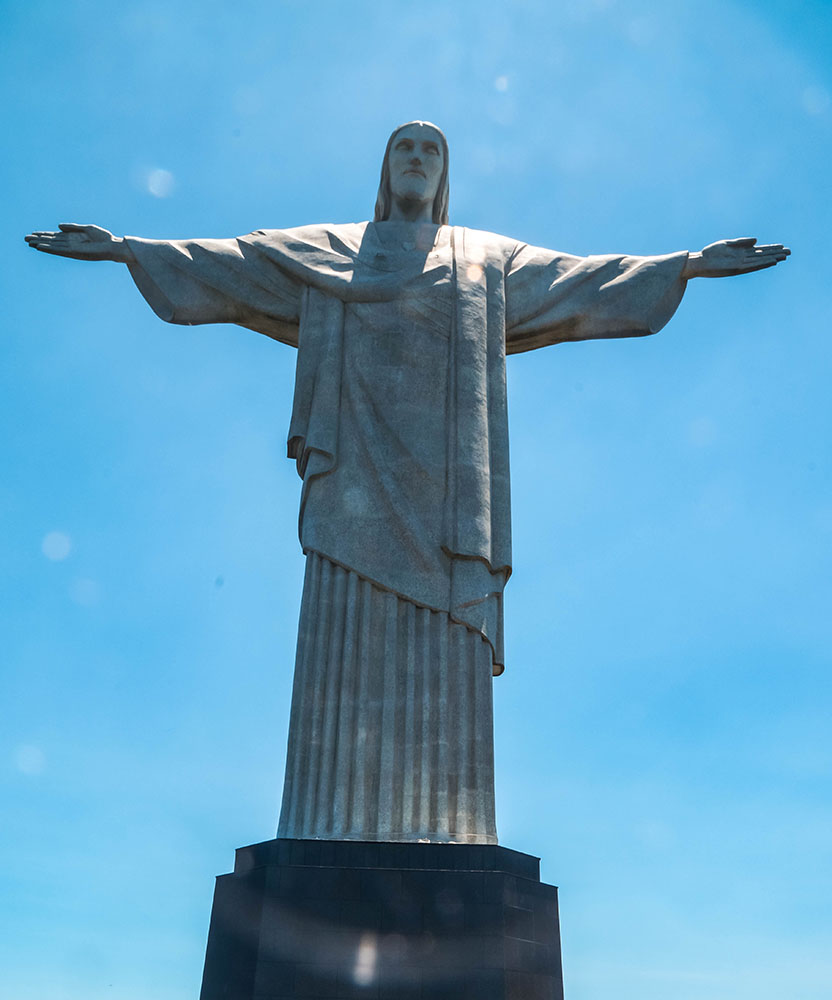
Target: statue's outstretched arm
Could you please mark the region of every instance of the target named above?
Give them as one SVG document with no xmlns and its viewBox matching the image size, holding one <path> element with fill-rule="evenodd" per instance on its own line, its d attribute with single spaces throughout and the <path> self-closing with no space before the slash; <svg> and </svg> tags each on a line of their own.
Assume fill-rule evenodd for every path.
<svg viewBox="0 0 832 1000">
<path fill-rule="evenodd" d="M 700 252 L 690 254 L 682 276 L 685 280 L 695 277 L 720 277 L 741 274 L 774 266 L 788 257 L 791 251 L 781 244 L 757 245 L 756 238 L 747 237 L 718 241 L 707 246 Z"/>
<path fill-rule="evenodd" d="M 58 232 L 36 231 L 26 236 L 25 240 L 32 248 L 47 253 L 82 260 L 107 260 L 126 263 L 134 262 L 133 253 L 125 240 L 115 236 L 105 229 L 94 225 L 60 224 Z"/>
</svg>

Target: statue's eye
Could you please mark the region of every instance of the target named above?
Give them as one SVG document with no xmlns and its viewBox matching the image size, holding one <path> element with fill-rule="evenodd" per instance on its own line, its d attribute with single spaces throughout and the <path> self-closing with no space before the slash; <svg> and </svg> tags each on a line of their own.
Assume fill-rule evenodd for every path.
<svg viewBox="0 0 832 1000">
<path fill-rule="evenodd" d="M 431 144 L 425 146 L 425 151 L 430 154 L 439 156 L 439 151 L 438 146 Z"/>
<path fill-rule="evenodd" d="M 413 147 L 413 143 L 409 140 L 402 140 L 397 143 L 396 148 L 397 150 L 401 150 L 410 151 Z"/>
</svg>

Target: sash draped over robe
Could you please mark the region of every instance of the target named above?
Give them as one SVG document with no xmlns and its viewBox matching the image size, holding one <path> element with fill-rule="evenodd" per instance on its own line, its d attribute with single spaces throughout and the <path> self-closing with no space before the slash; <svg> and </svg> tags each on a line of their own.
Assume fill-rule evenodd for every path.
<svg viewBox="0 0 832 1000">
<path fill-rule="evenodd" d="M 426 245 L 397 238 L 405 231 L 391 222 L 261 231 L 237 239 L 162 241 L 127 238 L 136 262 L 129 266 L 136 284 L 158 316 L 172 323 L 233 322 L 299 348 L 288 449 L 303 480 L 298 535 L 309 562 L 302 607 L 280 836 L 338 839 L 442 840 L 495 843 L 491 692 L 484 693 L 482 672 L 503 672 L 502 592 L 511 570 L 509 470 L 505 356 L 562 341 L 649 335 L 660 330 L 683 297 L 685 253 L 656 257 L 565 255 L 462 227 L 412 227 Z M 435 743 L 443 749 L 434 760 L 426 750 Z M 431 703 L 438 697 L 448 710 L 439 713 Z M 384 740 L 369 738 L 386 726 Z M 406 678 L 419 675 L 419 690 Z"/>
</svg>

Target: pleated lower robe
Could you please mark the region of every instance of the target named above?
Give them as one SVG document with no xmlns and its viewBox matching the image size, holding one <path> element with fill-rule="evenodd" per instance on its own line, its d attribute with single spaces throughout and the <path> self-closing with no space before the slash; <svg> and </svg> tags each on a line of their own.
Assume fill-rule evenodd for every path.
<svg viewBox="0 0 832 1000">
<path fill-rule="evenodd" d="M 493 770 L 492 657 L 490 645 L 476 632 L 451 620 L 446 613 L 429 610 L 378 587 L 354 573 L 310 551 L 303 591 L 282 812 L 278 836 L 300 838 L 496 843 Z"/>
</svg>

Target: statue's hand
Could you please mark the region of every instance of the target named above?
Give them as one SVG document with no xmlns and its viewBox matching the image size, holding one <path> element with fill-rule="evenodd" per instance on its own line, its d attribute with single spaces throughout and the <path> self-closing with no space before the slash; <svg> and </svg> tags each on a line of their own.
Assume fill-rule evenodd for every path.
<svg viewBox="0 0 832 1000">
<path fill-rule="evenodd" d="M 33 248 L 43 252 L 81 260 L 102 260 L 127 261 L 131 254 L 123 239 L 115 237 L 107 230 L 94 225 L 59 224 L 59 232 L 37 231 L 25 237 L 26 242 Z"/>
<path fill-rule="evenodd" d="M 707 246 L 699 253 L 691 253 L 683 275 L 684 278 L 700 277 L 718 277 L 735 275 L 771 267 L 784 260 L 792 252 L 782 244 L 756 245 L 756 238 L 748 237 L 718 241 Z"/>
</svg>

